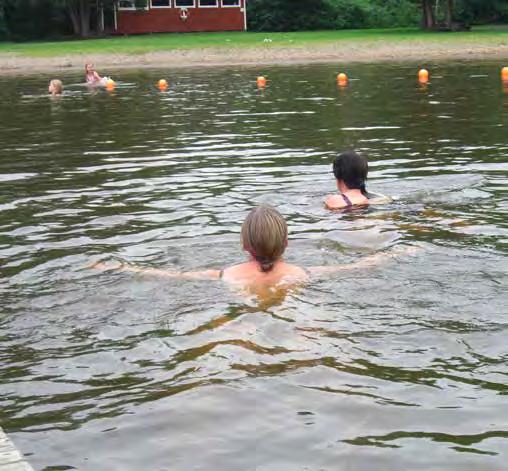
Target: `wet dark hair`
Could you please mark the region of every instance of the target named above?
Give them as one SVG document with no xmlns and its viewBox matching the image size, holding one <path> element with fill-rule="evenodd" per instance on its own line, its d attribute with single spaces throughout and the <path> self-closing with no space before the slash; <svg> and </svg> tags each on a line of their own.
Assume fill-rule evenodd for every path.
<svg viewBox="0 0 508 471">
<path fill-rule="evenodd" d="M 342 180 L 349 189 L 360 189 L 363 195 L 367 197 L 366 182 L 368 171 L 368 163 L 367 159 L 353 151 L 347 151 L 337 156 L 333 163 L 333 172 L 337 180 Z"/>
</svg>

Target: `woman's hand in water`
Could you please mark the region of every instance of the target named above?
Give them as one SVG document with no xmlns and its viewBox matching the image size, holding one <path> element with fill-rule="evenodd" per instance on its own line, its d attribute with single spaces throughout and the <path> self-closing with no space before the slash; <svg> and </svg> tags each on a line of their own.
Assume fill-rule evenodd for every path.
<svg viewBox="0 0 508 471">
<path fill-rule="evenodd" d="M 181 272 L 151 268 L 143 268 L 119 262 L 106 263 L 100 262 L 94 262 L 86 267 L 89 268 L 101 270 L 105 271 L 109 270 L 122 271 L 164 277 L 184 279 L 195 280 L 212 280 L 220 278 L 220 270 L 206 270 L 194 272 Z"/>
<path fill-rule="evenodd" d="M 124 263 L 118 262 L 102 263 L 104 262 L 94 262 L 86 266 L 87 269 L 94 269 L 106 271 L 107 270 L 121 270 L 125 265 Z"/>
<path fill-rule="evenodd" d="M 162 274 L 166 275 L 173 274 L 178 274 L 175 272 L 173 273 L 169 271 L 155 269 L 149 268 L 143 268 L 121 262 L 114 261 L 105 263 L 101 262 L 95 262 L 87 266 L 88 268 L 106 271 L 114 270 L 117 271 L 123 271 L 139 273 L 143 273 Z"/>
<path fill-rule="evenodd" d="M 412 255 L 422 250 L 420 247 L 414 246 L 404 246 L 402 247 L 398 246 L 386 251 L 377 253 L 363 258 L 355 262 L 345 265 L 311 267 L 307 270 L 313 275 L 318 276 L 342 271 L 372 267 L 378 265 L 387 259 Z"/>
<path fill-rule="evenodd" d="M 414 246 L 396 246 L 387 251 L 377 253 L 366 257 L 355 262 L 350 265 L 351 268 L 361 268 L 373 266 L 377 265 L 388 259 L 393 258 L 404 256 L 408 256 L 416 253 L 422 250 L 418 247 Z"/>
</svg>

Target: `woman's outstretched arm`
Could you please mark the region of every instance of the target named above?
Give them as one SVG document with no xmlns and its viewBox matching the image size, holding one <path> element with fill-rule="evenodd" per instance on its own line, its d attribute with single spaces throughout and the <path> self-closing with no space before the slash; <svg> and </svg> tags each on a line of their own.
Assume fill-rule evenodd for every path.
<svg viewBox="0 0 508 471">
<path fill-rule="evenodd" d="M 313 276 L 322 276 L 342 271 L 346 271 L 371 267 L 378 265 L 389 259 L 396 258 L 401 256 L 414 254 L 420 250 L 418 247 L 411 246 L 401 247 L 397 247 L 388 251 L 382 252 L 367 256 L 355 262 L 349 264 L 341 265 L 323 266 L 309 267 L 308 270 Z"/>
<path fill-rule="evenodd" d="M 181 272 L 166 270 L 151 268 L 143 268 L 132 265 L 121 263 L 114 263 L 108 264 L 99 262 L 91 265 L 88 267 L 100 270 L 111 270 L 138 273 L 162 277 L 192 280 L 213 280 L 220 279 L 221 274 L 220 270 L 207 270 L 191 272 Z"/>
</svg>

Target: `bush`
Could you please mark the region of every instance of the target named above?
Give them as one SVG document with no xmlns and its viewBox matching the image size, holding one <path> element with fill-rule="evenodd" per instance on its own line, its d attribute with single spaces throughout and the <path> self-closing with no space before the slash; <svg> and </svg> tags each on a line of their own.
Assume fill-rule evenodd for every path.
<svg viewBox="0 0 508 471">
<path fill-rule="evenodd" d="M 248 12 L 249 16 L 249 29 L 257 31 L 285 31 L 306 30 L 329 29 L 334 27 L 333 21 L 334 13 L 333 9 L 327 0 L 252 0 L 249 4 Z"/>
<path fill-rule="evenodd" d="M 49 0 L 39 0 L 36 2 L 29 0 L 0 0 L 0 37 L 16 40 L 20 40 L 33 39 L 57 35 L 67 31 L 67 23 L 61 11 Z"/>
<path fill-rule="evenodd" d="M 371 27 L 382 27 L 411 26 L 419 24 L 421 13 L 418 4 L 408 0 L 251 0 L 249 4 L 249 29 L 257 31 L 285 31 L 331 29 L 345 29 Z"/>
<path fill-rule="evenodd" d="M 508 21 L 508 2 L 505 0 L 457 0 L 455 4 L 454 16 L 457 20 L 466 22 L 467 23 L 483 23 Z"/>
<path fill-rule="evenodd" d="M 367 12 L 368 10 L 366 27 L 383 28 L 396 27 L 415 26 L 421 23 L 421 10 L 419 4 L 406 0 L 378 0 L 376 1 L 364 2 Z"/>
</svg>

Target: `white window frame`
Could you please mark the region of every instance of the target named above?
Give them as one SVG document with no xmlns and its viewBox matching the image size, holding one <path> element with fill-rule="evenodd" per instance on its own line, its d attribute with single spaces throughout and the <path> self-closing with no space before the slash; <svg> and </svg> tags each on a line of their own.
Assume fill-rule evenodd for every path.
<svg viewBox="0 0 508 471">
<path fill-rule="evenodd" d="M 131 2 L 132 6 L 130 7 L 124 7 L 120 6 L 120 2 L 118 2 L 118 11 L 135 11 L 136 9 L 135 0 L 128 0 Z M 125 1 L 127 0 L 123 0 Z"/>
<path fill-rule="evenodd" d="M 153 4 L 153 0 L 150 0 L 150 8 L 153 9 L 167 9 L 172 8 L 172 5 L 175 0 L 169 0 L 169 5 L 165 6 L 154 6 Z"/>
<path fill-rule="evenodd" d="M 236 0 L 238 1 L 238 5 L 224 5 L 224 1 L 222 0 L 221 1 L 221 7 L 224 8 L 241 8 L 241 0 Z"/>
<path fill-rule="evenodd" d="M 219 8 L 220 6 L 220 0 L 215 0 L 215 5 L 201 5 L 201 1 L 203 0 L 198 0 L 199 9 L 200 8 Z"/>
<path fill-rule="evenodd" d="M 150 7 L 150 3 L 152 2 L 147 1 L 146 6 L 146 7 L 141 9 L 137 8 L 135 4 L 135 0 L 127 0 L 130 1 L 132 5 L 132 7 L 121 7 L 118 2 L 118 11 L 133 11 L 144 10 L 148 11 Z"/>
<path fill-rule="evenodd" d="M 194 3 L 190 6 L 177 6 L 177 1 L 179 0 L 173 0 L 174 9 L 175 8 L 179 9 L 190 8 L 195 8 L 196 6 L 196 0 L 192 0 L 193 2 Z"/>
</svg>

